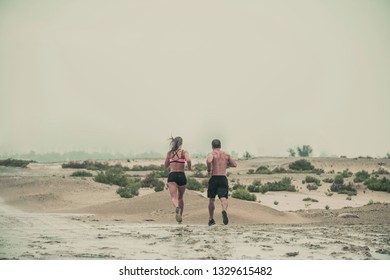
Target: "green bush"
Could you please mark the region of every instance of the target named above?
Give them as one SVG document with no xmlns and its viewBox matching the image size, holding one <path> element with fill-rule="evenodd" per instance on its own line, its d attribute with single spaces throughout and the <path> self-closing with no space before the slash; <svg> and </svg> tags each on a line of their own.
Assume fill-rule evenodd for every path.
<svg viewBox="0 0 390 280">
<path fill-rule="evenodd" d="M 130 182 L 128 185 L 119 187 L 117 191 L 117 192 L 121 197 L 126 198 L 131 198 L 138 195 L 139 194 L 140 184 L 139 182 Z"/>
<path fill-rule="evenodd" d="M 165 187 L 165 184 L 164 183 L 160 181 L 162 184 L 157 184 L 159 185 L 154 186 L 154 191 L 157 192 L 163 191 Z"/>
<path fill-rule="evenodd" d="M 252 183 L 252 185 L 257 186 L 261 186 L 262 184 L 260 179 L 255 179 Z"/>
<path fill-rule="evenodd" d="M 242 188 L 239 188 L 232 193 L 232 197 L 238 199 L 252 201 L 256 201 L 256 195 L 252 194 L 247 190 Z"/>
<path fill-rule="evenodd" d="M 295 186 L 294 187 L 291 183 L 291 178 L 287 177 L 283 177 L 281 181 L 268 182 L 262 186 L 260 191 L 263 193 L 265 193 L 269 191 L 287 191 L 294 192 L 296 191 Z"/>
<path fill-rule="evenodd" d="M 130 167 L 129 171 L 163 171 L 165 169 L 164 167 L 160 165 L 151 164 L 149 165 L 134 165 L 131 169 Z"/>
<path fill-rule="evenodd" d="M 86 169 L 86 161 L 83 162 L 71 161 L 67 163 L 63 163 L 62 166 L 62 168 L 66 168 L 81 169 Z"/>
<path fill-rule="evenodd" d="M 255 172 L 257 174 L 272 174 L 272 173 L 269 169 L 269 168 L 265 166 L 261 166 L 257 168 Z"/>
<path fill-rule="evenodd" d="M 29 163 L 35 162 L 36 161 L 28 160 L 30 161 L 24 160 L 9 159 L 11 158 L 4 160 L 0 160 L 0 166 L 12 167 L 16 167 L 25 168 L 27 167 Z"/>
<path fill-rule="evenodd" d="M 344 177 L 341 175 L 336 175 L 334 179 L 334 180 L 333 184 L 340 185 L 344 184 Z"/>
<path fill-rule="evenodd" d="M 339 173 L 342 177 L 343 175 L 343 178 L 348 178 L 352 176 L 354 174 L 350 171 L 348 170 L 350 169 L 346 169 L 344 170 L 340 173 L 339 171 L 338 175 Z"/>
<path fill-rule="evenodd" d="M 368 179 L 370 178 L 370 174 L 367 171 L 364 170 L 356 172 L 354 180 L 355 183 L 359 183 L 363 182 Z"/>
<path fill-rule="evenodd" d="M 261 190 L 261 180 L 257 179 L 255 179 L 252 183 L 252 184 L 247 187 L 247 190 L 250 192 L 260 192 Z"/>
<path fill-rule="evenodd" d="M 257 193 L 261 191 L 261 186 L 251 185 L 250 184 L 247 188 L 248 191 L 251 192 L 255 192 Z"/>
<path fill-rule="evenodd" d="M 390 192 L 390 180 L 385 177 L 384 177 L 380 179 L 376 178 L 370 178 L 366 180 L 365 180 L 364 184 L 368 187 L 368 189 L 375 191 L 381 191 Z"/>
<path fill-rule="evenodd" d="M 313 173 L 317 174 L 315 175 L 320 175 L 326 172 L 322 169 L 315 168 L 314 170 L 313 168 Z"/>
<path fill-rule="evenodd" d="M 209 179 L 203 179 L 201 182 L 201 183 L 204 188 L 208 188 L 208 185 Z"/>
<path fill-rule="evenodd" d="M 89 172 L 85 171 L 77 171 L 73 172 L 70 176 L 77 177 L 93 177 L 93 174 Z"/>
<path fill-rule="evenodd" d="M 318 202 L 318 200 L 308 197 L 307 197 L 302 200 L 304 201 L 309 201 L 314 202 Z"/>
<path fill-rule="evenodd" d="M 113 185 L 123 186 L 123 187 L 128 185 L 128 179 L 124 173 L 125 172 L 121 169 L 116 168 L 112 168 L 105 171 L 101 171 L 94 177 L 94 181 L 106 184 Z"/>
<path fill-rule="evenodd" d="M 312 171 L 315 167 L 308 161 L 304 159 L 300 159 L 302 160 L 298 160 L 290 164 L 289 165 L 289 169 L 299 171 Z"/>
<path fill-rule="evenodd" d="M 390 172 L 389 172 L 383 168 L 379 168 L 378 170 L 372 172 L 373 175 L 390 175 Z"/>
<path fill-rule="evenodd" d="M 158 188 L 156 189 L 162 188 L 162 191 L 165 185 L 159 178 L 159 176 L 155 173 L 153 172 L 146 175 L 146 177 L 142 180 L 141 181 L 141 187 L 144 188 Z"/>
<path fill-rule="evenodd" d="M 205 171 L 207 170 L 207 165 L 203 163 L 196 163 L 198 164 L 194 164 L 193 167 L 194 170 Z"/>
<path fill-rule="evenodd" d="M 343 182 L 343 184 L 337 184 L 335 179 L 335 181 L 331 186 L 331 191 L 336 192 L 340 194 L 355 195 L 357 194 L 357 191 L 353 183 L 348 183 L 346 186 Z"/>
<path fill-rule="evenodd" d="M 102 163 L 97 161 L 91 161 L 87 160 L 82 162 L 72 161 L 65 163 L 62 164 L 62 168 L 84 169 L 91 170 L 100 170 L 102 171 L 111 169 L 115 168 L 116 169 L 120 169 L 123 171 L 127 171 L 131 170 L 126 166 L 122 166 L 121 164 L 110 165 L 106 162 Z"/>
<path fill-rule="evenodd" d="M 194 174 L 193 175 L 194 177 L 203 178 L 207 177 L 207 174 L 206 174 L 202 172 L 207 170 L 207 168 L 206 164 L 200 163 L 198 163 L 194 165 L 192 169 L 193 169 Z"/>
<path fill-rule="evenodd" d="M 322 180 L 324 181 L 322 182 L 329 183 L 333 183 L 334 182 L 334 178 L 326 178 Z"/>
<path fill-rule="evenodd" d="M 319 187 L 315 184 L 310 183 L 310 184 L 307 185 L 307 189 L 310 191 L 319 189 L 317 188 Z"/>
<path fill-rule="evenodd" d="M 306 176 L 305 181 L 307 183 L 313 183 L 317 185 L 317 186 L 321 186 L 321 181 L 318 179 L 314 177 L 310 176 Z"/>
<path fill-rule="evenodd" d="M 246 189 L 246 186 L 238 182 L 233 185 L 233 190 L 242 189 Z"/>
<path fill-rule="evenodd" d="M 187 181 L 187 189 L 197 191 L 199 191 L 203 192 L 204 190 L 204 188 L 203 184 L 199 182 L 199 181 L 192 177 L 189 177 Z"/>
<path fill-rule="evenodd" d="M 281 167 L 277 167 L 273 169 L 272 172 L 273 173 L 288 173 L 288 170 L 284 169 L 286 168 Z"/>
<path fill-rule="evenodd" d="M 157 178 L 167 178 L 169 175 L 170 171 L 168 169 L 165 169 L 161 170 L 153 171 L 151 172 L 155 174 Z"/>
</svg>

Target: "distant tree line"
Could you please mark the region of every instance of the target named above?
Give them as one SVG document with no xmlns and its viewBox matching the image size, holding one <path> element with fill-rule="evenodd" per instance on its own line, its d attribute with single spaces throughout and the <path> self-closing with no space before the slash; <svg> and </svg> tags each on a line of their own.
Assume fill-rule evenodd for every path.
<svg viewBox="0 0 390 280">
<path fill-rule="evenodd" d="M 303 157 L 308 157 L 312 154 L 313 150 L 311 146 L 309 145 L 302 145 L 304 146 L 300 147 L 299 146 L 294 149 L 295 148 L 289 148 L 288 150 L 289 154 L 291 157 L 295 157 L 298 152 L 298 156 Z"/>
<path fill-rule="evenodd" d="M 136 154 L 109 153 L 93 152 L 92 153 L 81 151 L 74 151 L 62 153 L 54 153 L 56 152 L 48 153 L 37 153 L 33 151 L 28 153 L 18 154 L 6 154 L 0 155 L 0 159 L 5 159 L 10 158 L 20 160 L 31 160 L 39 162 L 56 162 L 69 161 L 92 160 L 109 160 L 114 159 L 121 160 L 141 158 L 146 159 L 158 159 L 163 158 L 162 154 L 155 152 L 148 152 Z"/>
</svg>

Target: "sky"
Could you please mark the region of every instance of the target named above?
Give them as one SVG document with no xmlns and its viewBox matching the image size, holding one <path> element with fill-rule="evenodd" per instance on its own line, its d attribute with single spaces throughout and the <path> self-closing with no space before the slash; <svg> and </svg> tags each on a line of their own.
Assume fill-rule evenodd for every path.
<svg viewBox="0 0 390 280">
<path fill-rule="evenodd" d="M 99 0 L 0 0 L 0 153 L 19 153 L 33 151 L 40 153 L 74 151 L 136 153 L 151 151 L 165 153 L 169 147 L 168 137 L 181 135 L 190 154 L 209 152 L 213 138 L 221 139 L 223 149 L 240 153 L 247 151 L 256 156 L 288 156 L 287 149 L 309 144 L 313 149 L 313 156 L 335 155 L 384 157 L 390 150 L 390 3 L 385 0 L 331 0 L 327 1 L 305 0 L 288 1 L 244 0 L 240 1 L 122 0 L 105 1 Z"/>
</svg>

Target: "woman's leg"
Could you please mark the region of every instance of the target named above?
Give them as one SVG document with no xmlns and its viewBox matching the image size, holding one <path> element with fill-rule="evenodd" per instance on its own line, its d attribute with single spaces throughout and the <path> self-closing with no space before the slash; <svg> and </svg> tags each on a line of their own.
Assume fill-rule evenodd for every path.
<svg viewBox="0 0 390 280">
<path fill-rule="evenodd" d="M 178 196 L 178 187 L 176 183 L 174 182 L 170 182 L 168 183 L 168 187 L 170 194 L 172 203 L 175 208 L 179 207 Z"/>
<path fill-rule="evenodd" d="M 169 182 L 168 184 L 168 188 L 171 196 L 171 200 L 174 207 L 175 207 L 175 211 L 176 221 L 179 223 L 183 222 L 182 221 L 182 208 L 180 208 L 180 203 L 179 199 L 180 187 L 174 182 Z"/>
<path fill-rule="evenodd" d="M 183 214 L 184 206 L 184 202 L 183 198 L 185 190 L 186 190 L 185 186 L 178 186 L 178 206 L 181 210 L 181 215 Z"/>
</svg>

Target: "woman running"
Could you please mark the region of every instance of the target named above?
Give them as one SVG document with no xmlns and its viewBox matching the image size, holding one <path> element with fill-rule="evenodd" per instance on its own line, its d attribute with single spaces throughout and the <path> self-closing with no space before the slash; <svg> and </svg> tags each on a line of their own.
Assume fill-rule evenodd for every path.
<svg viewBox="0 0 390 280">
<path fill-rule="evenodd" d="M 168 183 L 167 183 L 173 205 L 175 208 L 176 222 L 181 223 L 182 221 L 182 217 L 184 206 L 183 196 L 187 182 L 186 176 L 184 172 L 186 161 L 189 170 L 191 170 L 191 162 L 188 151 L 182 149 L 183 139 L 180 137 L 171 137 L 170 150 L 167 154 L 165 161 L 164 166 L 170 168 L 170 173 L 168 177 Z"/>
</svg>

